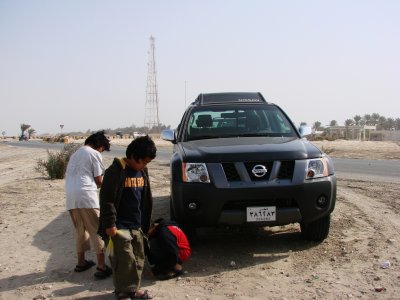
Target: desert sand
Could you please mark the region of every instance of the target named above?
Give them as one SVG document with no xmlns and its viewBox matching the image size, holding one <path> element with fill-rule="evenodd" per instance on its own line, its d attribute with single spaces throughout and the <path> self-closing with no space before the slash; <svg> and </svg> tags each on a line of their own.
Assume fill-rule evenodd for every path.
<svg viewBox="0 0 400 300">
<path fill-rule="evenodd" d="M 307 242 L 301 239 L 299 224 L 256 230 L 201 230 L 199 243 L 193 246 L 193 256 L 184 266 L 186 273 L 181 277 L 166 281 L 157 281 L 146 268 L 141 285 L 152 292 L 156 299 L 343 299 L 351 298 L 368 299 L 400 299 L 400 191 L 399 182 L 375 182 L 368 180 L 343 179 L 339 177 L 336 209 L 333 214 L 329 237 L 322 243 Z M 0 243 L 2 251 L 0 258 L 0 299 L 114 299 L 112 279 L 94 280 L 94 268 L 82 273 L 74 273 L 75 260 L 72 225 L 65 209 L 64 180 L 48 180 L 34 170 L 38 158 L 47 158 L 46 150 L 12 147 L 0 142 Z M 324 141 L 315 143 L 333 157 L 385 159 L 400 159 L 400 148 L 398 143 L 388 142 L 371 142 Z M 153 217 L 168 217 L 169 179 L 168 164 L 155 160 L 149 166 L 155 204 Z M 171 147 L 169 143 L 157 141 L 158 147 Z M 111 163 L 112 157 L 103 156 L 106 167 Z M 126 143 L 130 141 L 119 140 L 112 143 Z M 95 259 L 92 252 L 87 258 Z"/>
</svg>

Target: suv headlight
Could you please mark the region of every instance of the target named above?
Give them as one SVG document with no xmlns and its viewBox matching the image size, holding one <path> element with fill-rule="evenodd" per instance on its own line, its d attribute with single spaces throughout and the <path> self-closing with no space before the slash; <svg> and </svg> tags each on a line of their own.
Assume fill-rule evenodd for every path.
<svg viewBox="0 0 400 300">
<path fill-rule="evenodd" d="M 327 159 L 328 158 L 324 157 L 323 158 L 313 159 L 311 159 L 307 161 L 306 174 L 306 179 L 310 179 L 324 177 L 328 176 L 328 164 Z"/>
<path fill-rule="evenodd" d="M 209 183 L 210 181 L 209 176 L 206 165 L 205 163 L 182 163 L 182 167 L 183 181 L 186 182 L 196 182 Z"/>
</svg>

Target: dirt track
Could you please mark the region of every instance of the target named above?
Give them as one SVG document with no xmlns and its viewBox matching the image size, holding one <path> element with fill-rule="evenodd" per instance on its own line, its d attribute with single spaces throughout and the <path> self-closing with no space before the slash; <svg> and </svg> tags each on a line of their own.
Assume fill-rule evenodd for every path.
<svg viewBox="0 0 400 300">
<path fill-rule="evenodd" d="M 400 188 L 398 184 L 388 182 L 377 185 L 370 181 L 343 180 L 338 177 L 338 196 L 336 209 L 333 214 L 331 230 L 328 239 L 319 244 L 302 241 L 297 224 L 276 228 L 267 228 L 258 231 L 234 230 L 202 231 L 200 243 L 194 247 L 193 257 L 185 266 L 187 273 L 181 278 L 163 282 L 157 281 L 146 271 L 144 275 L 143 286 L 154 293 L 157 299 L 339 299 L 347 298 L 383 299 L 400 297 L 400 257 L 399 253 L 400 239 Z M 94 282 L 92 270 L 76 274 L 72 270 L 75 263 L 71 224 L 64 207 L 64 180 L 49 181 L 43 178 L 33 170 L 37 158 L 46 156 L 46 151 L 10 147 L 0 144 L 0 237 L 3 254 L 0 258 L 0 299 L 113 299 L 111 279 Z M 149 165 L 155 199 L 154 216 L 168 217 L 168 166 L 154 162 Z M 383 268 L 387 260 L 390 264 L 390 268 Z"/>
</svg>

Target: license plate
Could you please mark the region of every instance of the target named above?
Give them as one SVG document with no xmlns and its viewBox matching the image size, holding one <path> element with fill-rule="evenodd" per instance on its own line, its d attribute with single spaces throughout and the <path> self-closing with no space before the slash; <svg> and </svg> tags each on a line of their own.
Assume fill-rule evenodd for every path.
<svg viewBox="0 0 400 300">
<path fill-rule="evenodd" d="M 267 207 L 247 207 L 247 222 L 251 222 L 270 221 L 276 221 L 276 207 L 274 206 L 271 206 Z"/>
</svg>

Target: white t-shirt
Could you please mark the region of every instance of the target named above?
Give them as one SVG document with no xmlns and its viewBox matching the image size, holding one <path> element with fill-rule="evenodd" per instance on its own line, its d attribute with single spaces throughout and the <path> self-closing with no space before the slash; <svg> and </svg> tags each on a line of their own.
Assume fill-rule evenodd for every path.
<svg viewBox="0 0 400 300">
<path fill-rule="evenodd" d="M 94 178 L 103 174 L 105 170 L 100 152 L 88 146 L 83 146 L 76 151 L 71 157 L 68 164 L 66 172 L 66 180 L 65 184 L 66 192 L 66 209 L 69 210 L 77 208 L 99 208 L 99 199 L 96 184 Z"/>
</svg>

